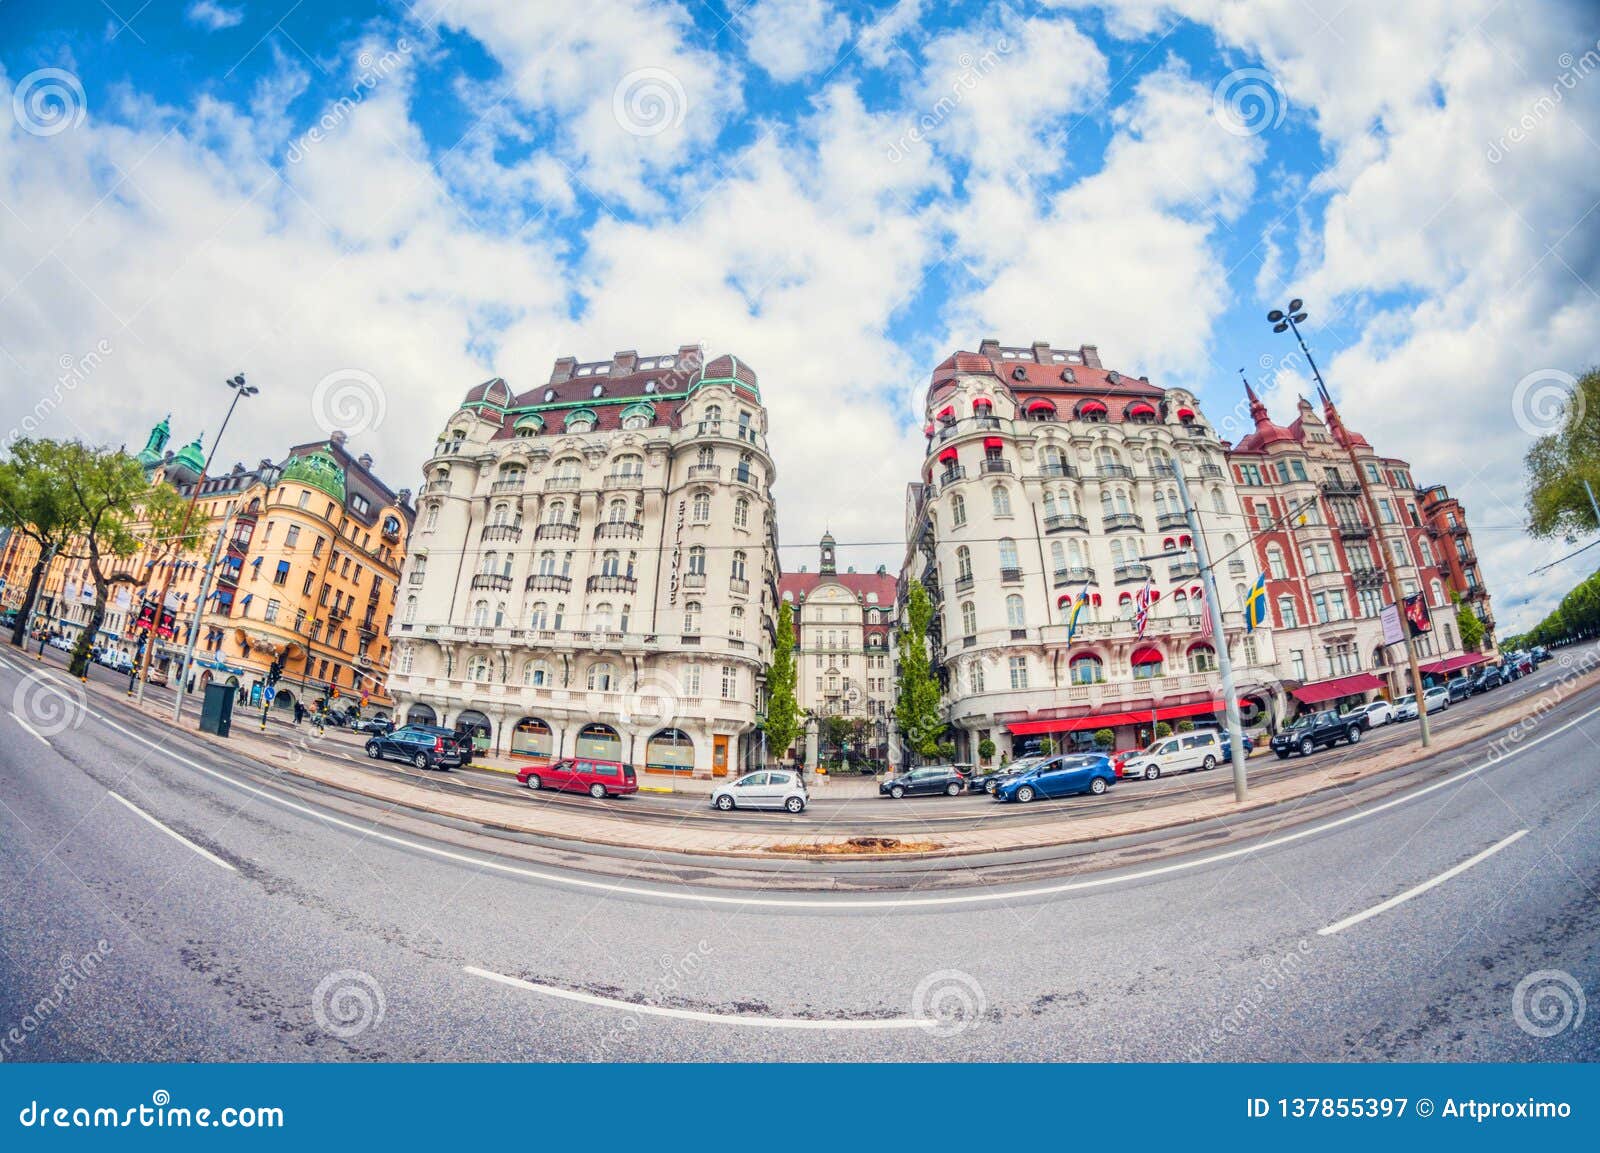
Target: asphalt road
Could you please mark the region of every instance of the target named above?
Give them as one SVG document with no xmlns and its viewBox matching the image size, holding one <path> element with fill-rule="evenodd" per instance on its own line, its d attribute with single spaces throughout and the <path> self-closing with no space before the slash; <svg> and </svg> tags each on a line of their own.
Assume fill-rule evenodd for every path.
<svg viewBox="0 0 1600 1153">
<path fill-rule="evenodd" d="M 395 815 L 322 804 L 171 729 L 138 721 L 90 696 L 88 709 L 66 704 L 9 650 L 0 665 L 0 1037 L 8 1060 L 1024 1059 L 1596 1059 L 1594 1021 L 1560 1028 L 1562 999 L 1600 990 L 1600 830 L 1596 823 L 1600 697 L 1553 712 L 1506 758 L 1459 755 L 1454 773 L 1346 816 L 1152 864 L 1039 882 L 847 895 L 628 883 L 458 845 L 404 826 Z"/>
</svg>

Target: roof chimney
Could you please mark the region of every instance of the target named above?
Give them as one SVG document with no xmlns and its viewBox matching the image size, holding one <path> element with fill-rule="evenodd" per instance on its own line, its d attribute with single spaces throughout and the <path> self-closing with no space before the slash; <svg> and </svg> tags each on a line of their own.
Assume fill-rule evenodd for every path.
<svg viewBox="0 0 1600 1153">
<path fill-rule="evenodd" d="M 612 375 L 621 375 L 630 374 L 635 371 L 638 359 L 637 350 L 627 350 L 614 353 L 611 369 Z"/>
<path fill-rule="evenodd" d="M 370 453 L 363 453 L 358 459 L 358 463 L 364 470 L 371 471 L 374 462 L 374 459 Z"/>
<path fill-rule="evenodd" d="M 1034 359 L 1039 364 L 1051 364 L 1052 350 L 1048 342 L 1036 341 L 1031 346 Z"/>
<path fill-rule="evenodd" d="M 571 379 L 575 370 L 577 362 L 574 357 L 562 357 L 555 361 L 548 383 L 553 384 L 563 383 Z"/>
<path fill-rule="evenodd" d="M 1099 369 L 1103 367 L 1098 352 L 1097 345 L 1081 345 L 1079 352 L 1085 366 Z"/>
</svg>

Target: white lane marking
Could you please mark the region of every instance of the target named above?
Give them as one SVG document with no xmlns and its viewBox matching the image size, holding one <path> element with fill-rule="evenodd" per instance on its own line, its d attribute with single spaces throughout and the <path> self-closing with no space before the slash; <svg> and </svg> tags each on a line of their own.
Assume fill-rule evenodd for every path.
<svg viewBox="0 0 1600 1153">
<path fill-rule="evenodd" d="M 1021 890 L 987 890 L 973 893 L 881 899 L 788 899 L 655 889 L 619 882 L 607 882 L 507 864 L 496 860 L 461 853 L 390 834 L 318 811 L 238 780 L 182 756 L 85 707 L 84 712 L 140 744 L 230 786 L 323 823 L 348 830 L 363 837 L 484 870 L 609 894 L 713 905 L 799 909 L 887 909 L 968 905 L 1055 895 L 1189 871 L 1297 841 L 1371 817 L 1453 785 L 1510 760 L 1600 714 L 1600 705 L 1551 731 L 1522 744 L 1497 759 L 1490 760 L 1403 795 L 1351 814 L 1251 845 L 1130 873 L 1060 883 Z"/>
<path fill-rule="evenodd" d="M 14 711 L 10 711 L 10 714 L 17 724 L 41 743 L 52 749 L 54 748 L 47 739 L 24 720 Z"/>
<path fill-rule="evenodd" d="M 167 826 L 157 819 L 114 791 L 108 791 L 108 795 L 164 833 L 213 863 L 230 871 L 238 871 L 234 865 L 210 852 Z"/>
<path fill-rule="evenodd" d="M 1389 910 L 1426 892 L 1461 874 L 1519 840 L 1528 833 L 1528 829 L 1522 829 L 1508 836 L 1495 844 L 1440 874 L 1368 909 L 1318 930 L 1319 935 L 1328 936 L 1339 932 Z"/>
<path fill-rule="evenodd" d="M 469 965 L 462 968 L 466 973 L 513 987 L 548 996 L 630 1013 L 724 1025 L 811 1030 L 859 1030 L 926 1029 L 941 1023 L 933 1018 L 909 1018 L 815 1019 L 715 1013 L 657 1006 L 598 996 L 531 982 Z"/>
</svg>

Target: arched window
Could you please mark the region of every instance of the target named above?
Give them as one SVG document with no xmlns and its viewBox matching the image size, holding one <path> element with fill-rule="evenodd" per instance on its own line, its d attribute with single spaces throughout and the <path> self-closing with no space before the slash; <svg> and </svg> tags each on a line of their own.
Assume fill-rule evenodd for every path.
<svg viewBox="0 0 1600 1153">
<path fill-rule="evenodd" d="M 734 518 L 734 525 L 738 528 L 747 528 L 750 508 L 750 501 L 744 497 L 740 497 L 735 501 Z"/>
<path fill-rule="evenodd" d="M 688 574 L 704 576 L 706 572 L 706 550 L 704 546 L 697 545 L 690 547 L 688 561 Z"/>
<path fill-rule="evenodd" d="M 1132 594 L 1124 592 L 1119 596 L 1118 605 L 1119 619 L 1128 620 L 1133 618 L 1135 611 Z"/>
<path fill-rule="evenodd" d="M 960 527 L 966 524 L 966 511 L 964 499 L 961 494 L 957 493 L 952 497 L 951 504 L 952 523 L 954 527 Z"/>
<path fill-rule="evenodd" d="M 1175 615 L 1186 616 L 1190 613 L 1189 597 L 1186 591 L 1181 588 L 1174 592 L 1171 602 Z"/>
<path fill-rule="evenodd" d="M 473 654 L 468 661 L 467 669 L 468 679 L 477 683 L 486 683 L 490 677 L 490 662 L 488 657 L 482 654 Z"/>
<path fill-rule="evenodd" d="M 956 552 L 958 579 L 967 580 L 972 579 L 972 569 L 970 548 L 961 545 Z"/>
<path fill-rule="evenodd" d="M 1192 645 L 1188 651 L 1188 665 L 1191 673 L 1203 673 L 1213 671 L 1217 668 L 1216 654 L 1214 648 L 1209 644 L 1203 642 Z"/>
<path fill-rule="evenodd" d="M 601 575 L 612 577 L 619 575 L 620 571 L 620 555 L 618 551 L 613 549 L 607 549 L 602 553 Z"/>
<path fill-rule="evenodd" d="M 546 602 L 538 601 L 533 604 L 530 614 L 530 628 L 537 630 L 543 630 L 549 627 L 548 607 Z"/>
<path fill-rule="evenodd" d="M 490 524 L 497 527 L 506 526 L 510 521 L 510 513 L 509 506 L 503 502 L 495 505 L 491 513 Z"/>
<path fill-rule="evenodd" d="M 556 554 L 551 550 L 544 550 L 539 553 L 538 562 L 538 575 L 547 577 L 556 575 L 557 570 L 556 563 Z"/>
<path fill-rule="evenodd" d="M 1000 565 L 1003 570 L 1014 570 L 1020 567 L 1016 542 L 1011 538 L 1002 538 L 999 542 Z"/>
<path fill-rule="evenodd" d="M 1122 461 L 1119 453 L 1109 445 L 1100 445 L 1096 451 L 1096 459 L 1097 469 L 1104 475 L 1110 475 L 1122 466 Z"/>
<path fill-rule="evenodd" d="M 1158 516 L 1165 516 L 1168 510 L 1166 495 L 1164 491 L 1157 489 L 1154 494 L 1154 502 L 1155 510 Z"/>
<path fill-rule="evenodd" d="M 1085 544 L 1079 538 L 1073 538 L 1068 541 L 1068 555 L 1072 565 L 1076 567 L 1087 567 L 1087 553 Z"/>
<path fill-rule="evenodd" d="M 1104 681 L 1103 663 L 1097 656 L 1090 654 L 1080 654 L 1069 661 L 1069 678 L 1072 684 L 1081 685 L 1098 684 Z"/>
<path fill-rule="evenodd" d="M 643 475 L 643 458 L 636 454 L 622 454 L 615 459 L 613 471 L 618 477 L 638 477 Z M 648 418 L 642 418 L 644 423 L 648 424 Z"/>
<path fill-rule="evenodd" d="M 615 669 L 608 663 L 600 662 L 590 666 L 587 675 L 587 686 L 589 690 L 608 692 L 613 690 L 615 683 Z"/>
<path fill-rule="evenodd" d="M 1131 658 L 1132 675 L 1135 680 L 1153 679 L 1162 676 L 1164 664 L 1161 652 L 1156 648 L 1148 646 L 1135 651 Z"/>
<path fill-rule="evenodd" d="M 711 426 L 710 431 L 717 431 L 716 426 L 720 424 L 721 416 L 721 410 L 719 405 L 711 404 L 706 408 L 704 419 L 707 424 Z"/>
<path fill-rule="evenodd" d="M 1024 602 L 1022 597 L 1017 594 L 1009 594 L 1006 599 L 1006 606 L 1008 626 L 1013 629 L 1020 629 L 1025 627 L 1026 623 Z"/>
<path fill-rule="evenodd" d="M 582 463 L 578 457 L 568 457 L 557 461 L 553 469 L 553 479 L 567 483 L 580 483 L 582 472 Z"/>
<path fill-rule="evenodd" d="M 732 557 L 731 577 L 736 580 L 747 580 L 747 553 L 742 550 L 734 550 Z"/>
<path fill-rule="evenodd" d="M 700 623 L 702 611 L 701 601 L 688 601 L 685 605 L 683 630 L 685 635 L 698 635 L 700 631 Z"/>
<path fill-rule="evenodd" d="M 620 498 L 611 501 L 608 506 L 606 521 L 611 524 L 619 524 L 625 522 L 628 518 L 628 503 L 624 500 Z"/>
<path fill-rule="evenodd" d="M 494 614 L 494 626 L 497 628 L 502 627 L 505 623 L 506 606 L 504 601 L 496 603 Z"/>
<path fill-rule="evenodd" d="M 565 431 L 572 433 L 586 433 L 592 431 L 595 426 L 595 416 L 590 410 L 576 410 L 567 417 L 565 423 Z"/>
<path fill-rule="evenodd" d="M 566 519 L 566 507 L 564 501 L 558 499 L 550 502 L 544 509 L 543 523 L 551 526 L 564 524 Z"/>
<path fill-rule="evenodd" d="M 498 570 L 498 554 L 493 550 L 488 550 L 482 554 L 479 572 L 485 574 L 495 574 Z"/>
<path fill-rule="evenodd" d="M 1066 474 L 1066 462 L 1064 454 L 1058 446 L 1048 445 L 1043 448 L 1041 455 L 1043 475 L 1048 476 L 1062 476 Z"/>
<path fill-rule="evenodd" d="M 1103 490 L 1101 494 L 1101 512 L 1103 517 L 1110 517 L 1115 512 L 1115 508 L 1112 494 L 1110 490 Z"/>
<path fill-rule="evenodd" d="M 607 633 L 612 631 L 613 619 L 613 605 L 609 602 L 601 602 L 594 607 L 592 615 L 594 631 Z"/>
<path fill-rule="evenodd" d="M 961 606 L 961 616 L 963 636 L 974 636 L 976 632 L 976 617 L 974 601 L 964 601 Z"/>
<path fill-rule="evenodd" d="M 992 502 L 994 516 L 1012 516 L 1011 502 L 1007 488 L 1003 485 L 996 484 L 992 490 Z"/>
<path fill-rule="evenodd" d="M 438 515 L 440 506 L 436 503 L 432 503 L 427 506 L 425 516 L 424 529 L 431 530 L 437 527 Z"/>
<path fill-rule="evenodd" d="M 742 452 L 734 474 L 737 481 L 748 484 L 752 478 L 752 454 L 748 452 Z"/>
<path fill-rule="evenodd" d="M 699 490 L 694 493 L 692 501 L 692 522 L 697 523 L 709 523 L 710 519 L 711 501 L 710 493 L 705 490 Z"/>
<path fill-rule="evenodd" d="M 1057 571 L 1067 568 L 1066 552 L 1064 544 L 1060 539 L 1052 540 L 1050 549 L 1052 566 Z"/>
<path fill-rule="evenodd" d="M 713 449 L 708 446 L 703 446 L 698 450 L 697 459 L 697 467 L 702 468 L 709 468 L 715 465 L 715 454 Z"/>
<path fill-rule="evenodd" d="M 472 620 L 474 625 L 480 627 L 487 627 L 489 620 L 489 603 L 485 600 L 480 600 L 475 603 Z"/>
<path fill-rule="evenodd" d="M 1047 518 L 1054 517 L 1057 513 L 1055 497 L 1054 492 L 1047 488 L 1043 494 L 1043 509 L 1044 513 Z"/>
</svg>

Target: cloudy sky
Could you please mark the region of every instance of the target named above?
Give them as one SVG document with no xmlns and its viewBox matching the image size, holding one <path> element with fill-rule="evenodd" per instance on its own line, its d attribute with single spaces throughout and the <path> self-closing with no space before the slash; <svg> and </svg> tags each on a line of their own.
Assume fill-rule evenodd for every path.
<svg viewBox="0 0 1600 1153">
<path fill-rule="evenodd" d="M 1566 550 L 1522 535 L 1521 454 L 1561 406 L 1565 378 L 1600 359 L 1600 11 L 1591 3 L 1198 0 L 973 4 L 591 0 L 420 0 L 414 5 L 266 0 L 5 0 L 0 28 L 0 427 L 132 446 L 170 408 L 182 440 L 220 420 L 227 377 L 242 370 L 263 392 L 229 431 L 222 455 L 251 462 L 344 421 L 393 485 L 414 485 L 424 451 L 466 387 L 497 373 L 520 389 L 542 382 L 556 356 L 669 351 L 686 342 L 737 353 L 757 367 L 771 412 L 785 567 L 808 563 L 826 525 L 857 567 L 898 562 L 904 487 L 922 460 L 919 393 L 937 361 L 982 339 L 1098 344 L 1109 367 L 1197 390 L 1218 426 L 1238 431 L 1242 367 L 1286 422 L 1307 382 L 1262 314 L 1295 294 L 1308 300 L 1312 347 L 1349 424 L 1466 500 L 1503 627 L 1529 624 L 1584 572 L 1576 561 L 1534 578 L 1528 570 Z"/>
</svg>

